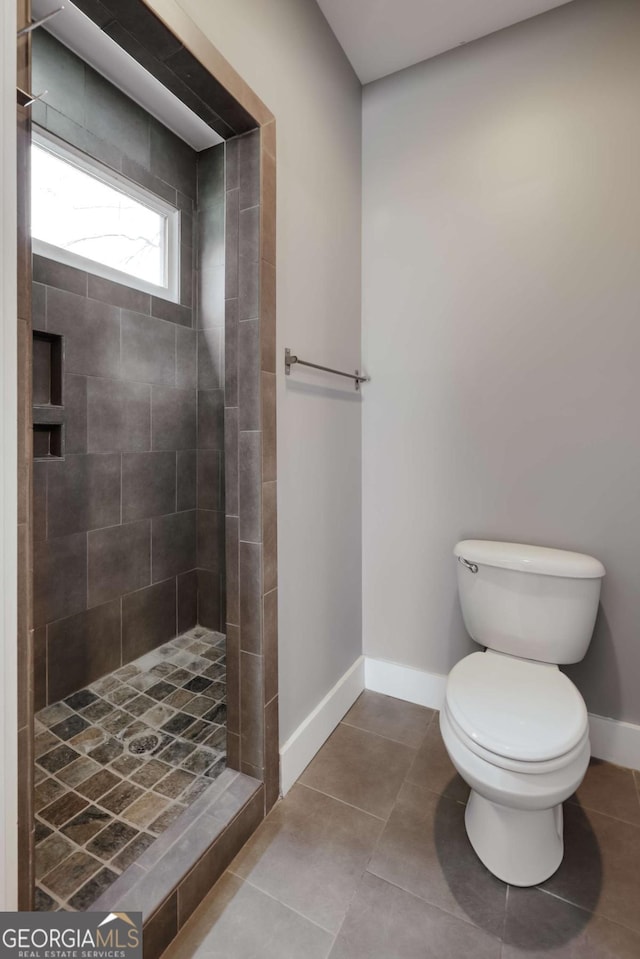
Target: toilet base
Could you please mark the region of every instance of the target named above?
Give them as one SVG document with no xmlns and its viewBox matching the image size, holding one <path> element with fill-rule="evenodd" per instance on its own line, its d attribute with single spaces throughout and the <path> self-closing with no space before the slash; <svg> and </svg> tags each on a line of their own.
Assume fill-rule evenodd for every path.
<svg viewBox="0 0 640 959">
<path fill-rule="evenodd" d="M 533 886 L 547 879 L 558 869 L 563 857 L 563 812 L 561 804 L 548 809 L 530 811 L 505 807 L 488 800 L 472 789 L 466 809 L 465 821 L 468 837 L 476 853 L 487 869 L 504 882 L 518 886 Z"/>
</svg>

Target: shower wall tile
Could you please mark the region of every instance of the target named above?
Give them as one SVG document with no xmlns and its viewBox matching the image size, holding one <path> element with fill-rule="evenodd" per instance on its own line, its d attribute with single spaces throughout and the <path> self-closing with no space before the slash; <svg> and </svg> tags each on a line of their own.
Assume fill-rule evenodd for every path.
<svg viewBox="0 0 640 959">
<path fill-rule="evenodd" d="M 123 662 L 128 662 L 166 642 L 177 634 L 176 601 L 176 582 L 174 578 L 124 596 L 122 600 L 122 646 Z"/>
<path fill-rule="evenodd" d="M 256 266 L 256 262 L 247 257 L 239 256 L 238 273 L 239 320 L 257 319 L 259 308 L 259 271 Z"/>
<path fill-rule="evenodd" d="M 77 373 L 94 376 L 120 377 L 120 311 L 106 303 L 52 288 L 47 292 L 47 331 L 65 336 L 65 369 L 67 373 Z"/>
<path fill-rule="evenodd" d="M 261 258 L 275 267 L 276 259 L 276 165 L 274 157 L 263 151 L 261 161 L 261 169 L 262 191 L 260 211 L 261 219 Z"/>
<path fill-rule="evenodd" d="M 93 274 L 88 274 L 88 294 L 90 298 L 101 300 L 114 306 L 140 313 L 149 314 L 150 310 L 151 298 L 149 294 Z"/>
<path fill-rule="evenodd" d="M 198 396 L 198 449 L 206 449 L 223 450 L 224 446 L 224 390 L 211 390 L 209 391 L 199 391 Z"/>
<path fill-rule="evenodd" d="M 240 197 L 240 209 L 244 210 L 256 206 L 260 203 L 260 132 L 256 130 L 238 139 L 238 166 Z"/>
<path fill-rule="evenodd" d="M 225 303 L 225 337 L 224 356 L 225 368 L 224 372 L 225 402 L 227 407 L 238 407 L 238 304 L 237 299 L 228 299 Z"/>
<path fill-rule="evenodd" d="M 263 759 L 264 712 L 262 682 L 262 657 L 240 650 L 240 729 L 242 762 L 258 767 L 262 766 Z"/>
<path fill-rule="evenodd" d="M 260 271 L 260 306 L 261 320 L 260 324 L 261 342 L 261 370 L 276 373 L 276 276 L 275 267 L 266 260 L 262 260 Z"/>
<path fill-rule="evenodd" d="M 147 384 L 124 382 L 94 377 L 89 377 L 87 381 L 87 444 L 89 452 L 136 451 L 149 450 L 151 446 L 151 387 Z"/>
<path fill-rule="evenodd" d="M 212 266 L 206 270 L 200 269 L 198 273 L 198 328 L 203 329 L 224 326 L 225 271 L 225 266 Z"/>
<path fill-rule="evenodd" d="M 204 627 L 218 630 L 221 619 L 221 587 L 219 574 L 208 570 L 198 569 L 197 573 L 198 579 L 198 622 Z"/>
<path fill-rule="evenodd" d="M 88 281 L 88 276 L 85 272 L 39 255 L 33 254 L 33 279 L 37 282 L 52 288 L 66 290 L 87 297 Z"/>
<path fill-rule="evenodd" d="M 239 628 L 240 622 L 240 589 L 239 566 L 239 550 L 238 517 L 227 515 L 225 529 L 226 553 L 225 572 L 226 570 L 227 623 L 232 624 Z"/>
<path fill-rule="evenodd" d="M 230 298 L 238 297 L 238 267 L 239 245 L 239 189 L 232 189 L 226 193 L 226 232 L 225 253 L 226 257 L 225 264 L 225 297 Z"/>
<path fill-rule="evenodd" d="M 264 678 L 264 688 L 265 702 L 268 703 L 278 693 L 278 655 L 277 640 L 278 618 L 278 589 L 274 589 L 264 595 L 263 606 L 263 636 Z"/>
<path fill-rule="evenodd" d="M 191 148 L 157 121 L 151 118 L 150 123 L 151 171 L 161 179 L 173 184 L 183 194 L 193 199 L 196 195 L 196 166 Z"/>
<path fill-rule="evenodd" d="M 88 533 L 88 608 L 96 606 L 150 584 L 150 565 L 151 525 L 149 520 L 142 521 Z"/>
<path fill-rule="evenodd" d="M 275 481 L 277 472 L 277 447 L 276 424 L 276 375 L 271 373 L 261 372 L 262 431 L 262 479 L 266 482 Z"/>
<path fill-rule="evenodd" d="M 262 549 L 260 544 L 246 543 L 241 541 L 239 549 L 241 649 L 259 655 L 262 651 L 262 637 L 261 633 L 262 619 L 262 598 L 263 594 L 261 561 Z"/>
<path fill-rule="evenodd" d="M 121 662 L 120 635 L 121 628 L 120 611 L 120 599 L 112 601 L 51 624 L 46 629 L 48 684 L 48 702 L 55 702 L 117 668 Z"/>
<path fill-rule="evenodd" d="M 209 328 L 198 333 L 198 386 L 199 390 L 223 389 L 225 385 L 224 380 L 224 341 L 225 331 L 220 328 Z"/>
<path fill-rule="evenodd" d="M 151 562 L 153 583 L 173 577 L 180 573 L 187 572 L 196 568 L 196 510 L 154 518 L 152 522 L 152 545 Z"/>
<path fill-rule="evenodd" d="M 248 432 L 240 430 L 239 437 L 239 530 L 241 541 L 256 543 L 262 542 L 261 515 L 262 468 L 261 451 L 261 435 L 258 431 Z"/>
<path fill-rule="evenodd" d="M 225 468 L 225 492 L 226 514 L 237 517 L 239 513 L 239 447 L 238 408 L 225 408 L 224 415 Z"/>
<path fill-rule="evenodd" d="M 82 533 L 34 543 L 34 626 L 38 627 L 80 612 L 87 607 L 87 535 Z"/>
<path fill-rule="evenodd" d="M 260 430 L 260 337 L 258 320 L 251 320 L 238 323 L 238 372 L 239 394 L 239 430 Z"/>
<path fill-rule="evenodd" d="M 117 452 L 108 454 L 67 455 L 64 461 L 45 464 L 48 472 L 48 511 L 47 534 L 49 539 L 98 528 L 116 525 L 120 522 L 121 494 L 121 457 Z"/>
<path fill-rule="evenodd" d="M 265 593 L 269 593 L 276 588 L 277 584 L 277 486 L 276 482 L 263 483 L 262 490 L 262 532 L 263 554 L 263 588 Z"/>
<path fill-rule="evenodd" d="M 186 573 L 180 574 L 177 578 L 177 616 L 178 624 L 177 628 L 179 634 L 190 629 L 198 623 L 198 572 L 194 569 Z"/>
<path fill-rule="evenodd" d="M 176 387 L 183 389 L 196 389 L 198 384 L 197 379 L 197 357 L 198 335 L 195 330 L 178 328 L 176 332 Z"/>
<path fill-rule="evenodd" d="M 122 519 L 124 523 L 159 515 L 174 513 L 176 509 L 176 453 L 172 451 L 162 452 L 126 453 L 122 454 Z"/>
<path fill-rule="evenodd" d="M 122 376 L 125 380 L 170 386 L 175 386 L 176 366 L 176 335 L 174 325 L 158 319 L 122 310 Z"/>
<path fill-rule="evenodd" d="M 177 511 L 196 509 L 197 504 L 197 458 L 198 454 L 196 450 L 177 451 L 177 468 L 176 472 L 177 494 Z"/>
<path fill-rule="evenodd" d="M 222 461 L 223 455 L 220 451 L 202 450 L 197 453 L 197 496 L 198 508 L 209 510 L 220 510 L 222 506 L 222 490 L 223 472 Z"/>
<path fill-rule="evenodd" d="M 202 509 L 198 509 L 197 528 L 197 567 L 220 575 L 224 568 L 224 516 L 223 512 Z"/>
<path fill-rule="evenodd" d="M 179 326 L 189 328 L 193 326 L 193 312 L 191 308 L 162 298 L 153 296 L 151 302 L 151 314 L 155 317 L 165 320 Z"/>
<path fill-rule="evenodd" d="M 87 453 L 87 377 L 68 373 L 64 378 L 64 393 L 66 418 L 65 429 L 65 449 L 67 454 L 82 453 Z"/>
<path fill-rule="evenodd" d="M 197 427 L 197 408 L 196 395 L 193 390 L 182 390 L 153 386 L 152 391 L 152 449 L 159 450 L 195 449 L 197 441 L 196 431 Z"/>
</svg>

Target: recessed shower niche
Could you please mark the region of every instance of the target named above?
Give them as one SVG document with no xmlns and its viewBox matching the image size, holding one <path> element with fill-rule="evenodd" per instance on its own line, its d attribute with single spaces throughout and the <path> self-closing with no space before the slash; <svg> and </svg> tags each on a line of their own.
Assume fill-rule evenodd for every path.
<svg viewBox="0 0 640 959">
<path fill-rule="evenodd" d="M 261 260 L 261 250 L 274 251 L 272 192 L 263 218 L 262 181 L 274 185 L 274 119 L 231 71 L 226 79 L 259 115 L 253 117 L 143 4 L 102 4 L 98 25 L 90 21 L 98 5 L 79 2 L 31 34 L 32 85 L 49 92 L 31 107 L 32 365 L 33 603 L 30 611 L 33 676 L 19 695 L 31 703 L 33 795 L 23 782 L 22 908 L 50 909 L 139 908 L 153 922 L 181 888 L 185 907 L 162 930 L 181 924 L 278 795 L 276 628 L 274 263 Z M 128 78 L 116 37 L 131 57 L 145 60 Z M 160 109 L 154 73 L 162 77 L 164 106 Z M 76 38 L 91 29 L 87 52 Z M 24 810 L 30 810 L 32 829 L 24 830 Z"/>
</svg>

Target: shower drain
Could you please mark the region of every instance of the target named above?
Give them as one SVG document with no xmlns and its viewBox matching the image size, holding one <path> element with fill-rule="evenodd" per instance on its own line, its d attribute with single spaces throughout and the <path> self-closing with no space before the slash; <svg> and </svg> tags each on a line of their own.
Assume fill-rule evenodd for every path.
<svg viewBox="0 0 640 959">
<path fill-rule="evenodd" d="M 128 751 L 137 755 L 142 755 L 150 753 L 157 747 L 160 741 L 159 735 L 151 734 L 136 736 L 128 744 Z"/>
</svg>

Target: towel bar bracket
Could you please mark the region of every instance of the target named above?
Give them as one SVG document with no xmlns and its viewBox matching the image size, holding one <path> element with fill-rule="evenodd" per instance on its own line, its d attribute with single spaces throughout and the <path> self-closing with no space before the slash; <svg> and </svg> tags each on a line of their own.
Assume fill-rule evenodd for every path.
<svg viewBox="0 0 640 959">
<path fill-rule="evenodd" d="M 285 374 L 290 375 L 292 366 L 297 364 L 354 380 L 355 390 L 359 392 L 361 383 L 370 382 L 370 377 L 361 375 L 357 369 L 352 373 L 342 371 L 308 361 L 300 359 L 297 355 L 293 354 L 289 348 L 285 348 Z"/>
</svg>

